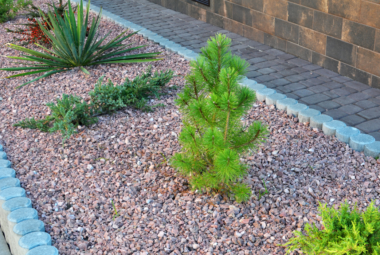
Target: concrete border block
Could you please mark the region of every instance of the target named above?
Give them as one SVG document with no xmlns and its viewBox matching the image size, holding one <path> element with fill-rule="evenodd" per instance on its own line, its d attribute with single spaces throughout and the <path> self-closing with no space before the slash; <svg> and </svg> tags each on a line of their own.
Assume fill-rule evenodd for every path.
<svg viewBox="0 0 380 255">
<path fill-rule="evenodd" d="M 0 168 L 10 168 L 11 166 L 11 162 L 8 160 L 0 159 Z"/>
<path fill-rule="evenodd" d="M 309 109 L 309 107 L 307 105 L 299 103 L 296 104 L 287 106 L 286 112 L 287 110 L 287 115 L 291 116 L 298 117 L 299 112 L 305 110 Z"/>
<path fill-rule="evenodd" d="M 289 106 L 298 104 L 298 101 L 294 99 L 290 98 L 285 98 L 287 99 L 278 100 L 276 104 L 276 106 L 278 110 L 282 110 L 287 111 L 287 109 Z"/>
<path fill-rule="evenodd" d="M 256 92 L 259 90 L 268 88 L 265 86 L 266 85 L 256 83 L 252 84 L 253 83 L 247 85 L 248 87 L 249 88 L 255 91 Z"/>
<path fill-rule="evenodd" d="M 15 178 L 16 174 L 15 170 L 11 168 L 1 168 L 0 166 L 0 179 L 9 178 Z"/>
<path fill-rule="evenodd" d="M 351 127 L 345 126 L 347 127 L 342 127 L 337 129 L 336 132 L 336 136 L 339 141 L 344 142 L 347 144 L 349 143 L 350 137 L 359 135 L 360 134 L 360 130 L 356 128 L 352 127 Z"/>
<path fill-rule="evenodd" d="M 7 158 L 7 156 L 5 152 L 4 151 L 0 151 L 0 159 L 2 159 L 6 160 Z"/>
<path fill-rule="evenodd" d="M 335 136 L 336 134 L 336 130 L 342 127 L 346 127 L 347 126 L 344 122 L 336 120 L 332 120 L 331 122 L 327 122 L 323 123 L 322 130 L 323 131 L 325 135 L 331 136 Z"/>
<path fill-rule="evenodd" d="M 266 97 L 277 93 L 275 90 L 267 88 L 262 89 L 258 90 L 256 92 L 256 97 L 258 101 L 265 101 Z"/>
<path fill-rule="evenodd" d="M 380 141 L 375 141 L 375 142 L 364 146 L 364 153 L 366 156 L 370 156 L 375 158 L 380 156 Z"/>
<path fill-rule="evenodd" d="M 334 119 L 333 118 L 327 115 L 322 114 L 320 115 L 311 117 L 310 120 L 310 127 L 315 128 L 319 128 L 317 129 L 322 130 L 322 127 L 324 123 L 330 122 Z"/>
<path fill-rule="evenodd" d="M 363 151 L 365 146 L 368 145 L 369 145 L 375 142 L 375 138 L 373 136 L 365 134 L 358 134 L 360 135 L 350 137 L 349 142 L 350 147 L 355 150 L 360 152 Z"/>
<path fill-rule="evenodd" d="M 267 105 L 276 105 L 277 101 L 279 100 L 286 99 L 287 97 L 286 95 L 279 93 L 275 93 L 277 94 L 270 95 L 266 97 L 265 101 Z"/>
<path fill-rule="evenodd" d="M 58 251 L 55 247 L 51 246 L 43 245 L 45 246 L 39 246 L 30 250 L 26 255 L 58 255 Z"/>
<path fill-rule="evenodd" d="M 3 147 L 0 143 L 0 151 L 3 151 Z"/>
<path fill-rule="evenodd" d="M 309 120 L 313 117 L 321 115 L 321 112 L 317 110 L 313 109 L 305 109 L 307 110 L 300 111 L 298 114 L 298 118 L 300 123 L 306 123 L 311 121 Z"/>
</svg>

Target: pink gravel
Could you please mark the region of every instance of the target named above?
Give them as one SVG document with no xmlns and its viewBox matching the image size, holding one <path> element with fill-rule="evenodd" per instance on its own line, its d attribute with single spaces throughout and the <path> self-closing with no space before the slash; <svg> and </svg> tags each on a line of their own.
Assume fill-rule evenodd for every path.
<svg viewBox="0 0 380 255">
<path fill-rule="evenodd" d="M 285 254 L 285 249 L 276 245 L 285 243 L 296 229 L 300 230 L 306 222 L 313 222 L 320 226 L 320 219 L 317 215 L 318 202 L 337 205 L 346 200 L 363 208 L 372 200 L 376 200 L 376 205 L 380 206 L 380 162 L 352 150 L 347 145 L 299 123 L 284 113 L 260 103 L 253 106 L 245 121 L 261 120 L 268 125 L 271 132 L 266 144 L 257 151 L 241 158 L 251 167 L 245 182 L 252 187 L 253 196 L 248 203 L 238 204 L 226 197 L 216 194 L 200 194 L 189 190 L 186 180 L 180 177 L 165 161 L 180 149 L 177 138 L 181 128 L 181 119 L 174 101 L 179 90 L 169 90 L 167 95 L 155 100 L 152 104 L 162 103 L 166 106 L 148 114 L 134 109 L 122 110 L 112 115 L 100 117 L 99 123 L 88 128 L 82 128 L 62 146 L 60 133 L 48 134 L 33 130 L 14 128 L 13 124 L 27 117 L 43 118 L 48 112 L 45 103 L 53 101 L 64 93 L 79 95 L 86 98 L 99 77 L 104 74 L 115 83 L 120 84 L 126 77 L 133 78 L 146 69 L 149 64 L 105 65 L 90 68 L 91 76 L 87 77 L 78 70 L 52 76 L 18 90 L 14 88 L 31 77 L 8 80 L 0 78 L 0 142 L 4 147 L 22 184 L 37 211 L 60 254 L 275 254 Z M 188 61 L 135 34 L 130 42 L 134 44 L 148 44 L 141 52 L 163 51 L 165 60 L 151 63 L 154 71 L 172 69 L 177 76 L 170 82 L 169 87 L 175 85 L 182 89 L 184 81 L 183 77 L 189 70 Z M 0 45 L 9 42 L 13 37 L 4 30 L 25 19 L 20 18 L 12 22 L 0 25 Z M 99 30 L 105 33 L 112 30 L 112 37 L 123 31 L 122 27 L 103 19 Z M 263 179 L 270 192 L 258 201 L 258 193 L 263 191 Z M 15 51 L 1 46 L 0 55 L 16 55 Z M 1 58 L 0 67 L 13 66 L 7 58 Z M 118 214 L 114 220 L 113 200 Z M 1 78 L 10 74 L 1 71 Z"/>
</svg>

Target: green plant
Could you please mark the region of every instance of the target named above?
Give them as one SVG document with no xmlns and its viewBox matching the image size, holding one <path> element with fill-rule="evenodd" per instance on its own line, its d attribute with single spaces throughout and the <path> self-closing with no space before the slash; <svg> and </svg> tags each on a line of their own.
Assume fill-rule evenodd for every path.
<svg viewBox="0 0 380 255">
<path fill-rule="evenodd" d="M 127 30 L 108 42 L 104 43 L 110 32 L 106 36 L 99 38 L 98 28 L 100 23 L 101 11 L 96 19 L 92 20 L 89 31 L 87 31 L 89 20 L 90 1 L 88 1 L 86 12 L 86 16 L 83 15 L 83 0 L 81 0 L 78 10 L 76 19 L 73 9 L 69 0 L 68 7 L 68 11 L 64 11 L 64 18 L 60 17 L 55 9 L 54 14 L 50 10 L 47 17 L 41 11 L 41 15 L 45 21 L 49 19 L 53 28 L 53 32 L 46 29 L 41 22 L 37 20 L 41 28 L 52 44 L 52 49 L 48 49 L 42 46 L 37 44 L 44 52 L 35 51 L 24 47 L 12 44 L 6 45 L 11 48 L 28 54 L 21 57 L 13 56 L 8 56 L 8 58 L 25 61 L 25 66 L 13 68 L 4 68 L 0 69 L 6 71 L 28 71 L 7 77 L 10 78 L 35 74 L 44 73 L 44 74 L 25 83 L 17 87 L 21 87 L 40 79 L 47 77 L 56 73 L 64 72 L 76 67 L 79 67 L 85 74 L 89 74 L 88 70 L 84 67 L 102 64 L 131 63 L 157 61 L 158 52 L 126 55 L 121 55 L 143 47 L 144 45 L 128 48 L 130 44 L 122 44 L 122 42 L 136 33 L 132 33 L 125 36 Z M 85 39 L 87 33 L 87 39 Z"/>
<path fill-rule="evenodd" d="M 79 97 L 76 96 L 63 94 L 61 101 L 58 99 L 56 104 L 52 103 L 48 103 L 47 106 L 50 108 L 51 114 L 44 119 L 38 120 L 33 119 L 35 118 L 27 119 L 23 120 L 13 125 L 22 128 L 38 129 L 43 132 L 53 132 L 60 131 L 63 138 L 63 142 L 67 139 L 74 134 L 78 125 L 88 126 L 97 122 L 97 118 L 93 116 L 94 112 L 90 105 Z"/>
<path fill-rule="evenodd" d="M 20 10 L 29 8 L 27 7 L 32 4 L 32 1 L 18 0 L 16 2 L 13 0 L 0 0 L 0 23 L 6 22 L 7 21 L 15 17 Z"/>
<path fill-rule="evenodd" d="M 144 110 L 151 110 L 151 107 L 147 106 L 148 98 L 153 95 L 157 97 L 160 96 L 159 92 L 162 88 L 165 85 L 173 78 L 173 70 L 158 73 L 157 70 L 153 75 L 151 70 L 152 66 L 148 66 L 147 71 L 140 76 L 138 76 L 132 81 L 127 78 L 122 85 L 116 86 L 109 80 L 107 84 L 102 84 L 103 80 L 103 76 L 98 80 L 94 90 L 89 93 L 93 105 L 95 110 L 100 113 L 106 113 L 115 111 L 124 107 L 131 106 Z"/>
<path fill-rule="evenodd" d="M 111 198 L 111 203 L 113 207 L 114 211 L 113 220 L 118 217 L 119 217 L 119 215 L 117 211 L 116 207 L 112 199 Z"/>
<path fill-rule="evenodd" d="M 356 205 L 351 211 L 347 202 L 341 205 L 339 210 L 332 208 L 328 208 L 327 205 L 320 205 L 319 209 L 322 217 L 323 228 L 320 231 L 315 225 L 305 224 L 305 235 L 299 231 L 294 232 L 295 237 L 282 246 L 288 246 L 287 254 L 292 251 L 299 250 L 306 254 L 314 255 L 318 254 L 347 255 L 355 254 L 360 255 L 380 255 L 380 210 L 374 206 L 374 202 L 370 203 L 365 212 L 359 212 Z"/>
<path fill-rule="evenodd" d="M 263 196 L 269 193 L 267 188 L 266 185 L 265 181 L 263 179 L 263 185 L 265 189 L 265 191 L 263 192 L 260 191 L 259 194 L 258 199 L 259 201 L 262 197 Z"/>
<path fill-rule="evenodd" d="M 251 192 L 250 188 L 240 181 L 247 172 L 247 166 L 240 162 L 240 157 L 250 149 L 255 149 L 265 138 L 268 133 L 267 128 L 257 121 L 248 126 L 242 124 L 241 119 L 251 108 L 255 100 L 255 93 L 251 90 L 238 84 L 248 65 L 246 61 L 237 56 L 233 56 L 229 50 L 231 40 L 224 35 L 218 34 L 209 40 L 207 47 L 202 49 L 202 53 L 197 60 L 190 62 L 191 72 L 186 78 L 186 82 L 184 90 L 176 101 L 183 116 L 183 128 L 178 140 L 182 146 L 182 151 L 174 155 L 171 160 L 172 165 L 182 174 L 187 177 L 193 189 L 222 192 L 233 194 L 238 202 L 249 200 Z"/>
</svg>

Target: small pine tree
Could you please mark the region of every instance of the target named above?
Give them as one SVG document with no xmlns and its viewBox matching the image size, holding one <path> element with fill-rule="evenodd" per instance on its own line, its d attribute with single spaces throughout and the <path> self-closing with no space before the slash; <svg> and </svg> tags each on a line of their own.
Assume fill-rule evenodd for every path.
<svg viewBox="0 0 380 255">
<path fill-rule="evenodd" d="M 251 108 L 256 99 L 254 91 L 238 84 L 244 74 L 248 66 L 247 62 L 237 56 L 233 56 L 229 50 L 231 40 L 224 35 L 218 34 L 207 42 L 208 43 L 196 61 L 190 61 L 191 72 L 186 78 L 186 82 L 184 90 L 176 101 L 183 116 L 183 128 L 178 140 L 182 146 L 182 151 L 174 155 L 171 160 L 172 165 L 182 174 L 188 178 L 192 188 L 202 190 L 233 194 L 238 202 L 245 201 L 250 198 L 251 190 L 240 181 L 247 171 L 247 167 L 240 162 L 240 156 L 250 149 L 254 149 L 265 140 L 268 133 L 267 128 L 257 121 L 248 127 L 242 124 L 241 119 Z"/>
</svg>

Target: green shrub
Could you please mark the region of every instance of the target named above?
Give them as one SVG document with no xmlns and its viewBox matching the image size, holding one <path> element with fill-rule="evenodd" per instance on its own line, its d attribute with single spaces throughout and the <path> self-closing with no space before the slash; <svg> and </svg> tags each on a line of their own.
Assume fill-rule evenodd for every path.
<svg viewBox="0 0 380 255">
<path fill-rule="evenodd" d="M 380 213 L 379 209 L 375 207 L 373 201 L 368 207 L 365 212 L 359 212 L 356 206 L 351 210 L 347 202 L 342 204 L 339 210 L 333 208 L 329 208 L 325 205 L 320 205 L 319 209 L 321 213 L 323 227 L 321 231 L 314 225 L 306 224 L 305 227 L 306 236 L 299 231 L 294 231 L 295 237 L 283 246 L 288 246 L 287 254 L 292 251 L 299 250 L 306 254 L 312 255 L 317 254 L 346 255 L 352 254 L 363 255 L 380 255 Z"/>
<path fill-rule="evenodd" d="M 16 2 L 13 0 L 0 0 L 0 23 L 6 22 L 7 21 L 15 17 L 20 10 L 25 9 L 30 5 L 32 4 L 32 1 L 18 0 Z"/>
<path fill-rule="evenodd" d="M 116 86 L 110 81 L 106 84 L 102 84 L 103 78 L 102 76 L 95 86 L 95 89 L 89 93 L 91 97 L 91 101 L 94 107 L 98 112 L 103 113 L 112 112 L 124 107 L 130 106 L 144 110 L 152 110 L 147 104 L 148 97 L 152 95 L 158 97 L 160 89 L 168 83 L 173 78 L 173 71 L 160 72 L 162 73 L 155 72 L 152 76 L 151 66 L 140 76 L 138 76 L 132 81 L 127 78 L 122 85 Z"/>
<path fill-rule="evenodd" d="M 81 0 L 76 19 L 73 9 L 69 0 L 68 7 L 68 11 L 64 11 L 64 18 L 58 15 L 56 8 L 54 12 L 48 11 L 48 18 L 41 12 L 42 19 L 51 21 L 52 31 L 47 30 L 43 24 L 37 19 L 41 29 L 51 42 L 52 46 L 51 50 L 37 44 L 44 52 L 37 51 L 13 44 L 8 44 L 8 47 L 15 49 L 28 54 L 21 57 L 13 56 L 8 56 L 8 58 L 15 59 L 19 61 L 25 61 L 25 66 L 14 68 L 4 68 L 0 69 L 6 71 L 28 71 L 23 73 L 10 76 L 8 78 L 44 73 L 44 74 L 21 85 L 18 88 L 38 80 L 56 73 L 65 72 L 78 66 L 84 73 L 89 74 L 88 70 L 84 67 L 102 64 L 131 63 L 147 62 L 161 60 L 156 58 L 160 52 L 135 54 L 123 56 L 120 55 L 146 46 L 143 45 L 135 47 L 127 48 L 131 45 L 121 43 L 137 32 L 125 36 L 126 31 L 122 33 L 107 43 L 103 43 L 111 32 L 111 30 L 105 37 L 99 38 L 98 28 L 100 23 L 101 11 L 96 19 L 92 20 L 89 30 L 87 31 L 89 20 L 90 1 L 88 1 L 85 18 L 83 15 L 83 1 Z"/>
<path fill-rule="evenodd" d="M 90 92 L 91 99 L 90 103 L 85 102 L 81 97 L 63 94 L 62 99 L 58 99 L 56 104 L 52 103 L 46 104 L 50 108 L 51 114 L 40 120 L 34 118 L 26 119 L 14 124 L 14 126 L 23 128 L 38 129 L 43 132 L 53 132 L 60 131 L 63 138 L 63 142 L 76 132 L 77 126 L 90 126 L 98 121 L 96 116 L 118 110 L 124 107 L 131 106 L 145 110 L 152 109 L 146 105 L 147 99 L 152 95 L 159 95 L 159 90 L 169 82 L 173 76 L 173 72 L 171 70 L 159 73 L 155 72 L 153 76 L 151 72 L 151 67 L 149 67 L 146 72 L 131 81 L 128 78 L 122 86 L 115 86 L 110 82 L 105 85 L 101 85 L 102 77 L 97 83 L 94 90 Z"/>
<path fill-rule="evenodd" d="M 241 183 L 241 179 L 246 173 L 247 167 L 240 162 L 240 158 L 244 152 L 257 147 L 265 138 L 268 133 L 267 128 L 258 121 L 249 126 L 242 125 L 241 119 L 251 108 L 255 100 L 255 93 L 251 90 L 238 84 L 248 65 L 245 60 L 231 54 L 229 50 L 231 40 L 223 35 L 219 34 L 207 42 L 208 46 L 202 49 L 202 53 L 196 61 L 190 61 L 191 73 L 187 76 L 184 90 L 176 101 L 183 116 L 183 128 L 179 138 L 182 149 L 181 153 L 177 153 L 171 158 L 172 165 L 188 178 L 193 189 L 230 193 L 234 194 L 237 201 L 244 201 L 250 198 L 251 191 L 245 184 Z"/>
</svg>

